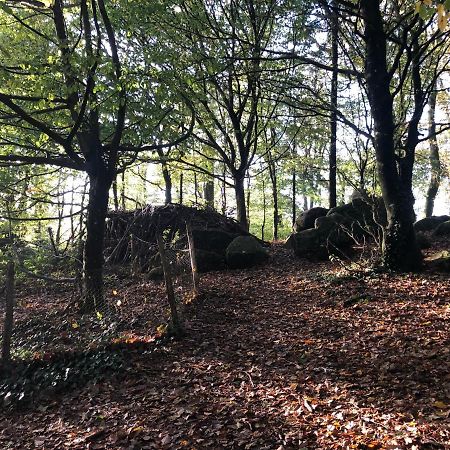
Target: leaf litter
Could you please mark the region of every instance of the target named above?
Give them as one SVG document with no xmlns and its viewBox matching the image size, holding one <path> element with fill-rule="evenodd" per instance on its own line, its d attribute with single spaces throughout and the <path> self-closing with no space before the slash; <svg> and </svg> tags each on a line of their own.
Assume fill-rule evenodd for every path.
<svg viewBox="0 0 450 450">
<path fill-rule="evenodd" d="M 117 281 L 112 288 L 121 297 L 124 309 L 135 318 L 135 328 L 127 331 L 134 336 L 125 346 L 113 349 L 121 355 L 121 370 L 107 373 L 35 401 L 26 408 L 4 409 L 0 416 L 0 447 L 6 449 L 175 449 L 232 448 L 243 449 L 450 449 L 450 285 L 448 276 L 428 271 L 411 275 L 368 274 L 360 278 L 345 277 L 334 263 L 312 263 L 294 258 L 284 249 L 274 245 L 271 261 L 264 266 L 248 270 L 216 272 L 202 275 L 202 296 L 191 305 L 186 315 L 187 335 L 180 341 L 165 341 L 156 346 L 154 334 L 165 305 L 162 286 L 130 280 Z M 46 319 L 36 314 L 40 304 L 55 306 L 62 301 L 50 291 L 44 293 L 28 292 L 25 302 L 29 307 L 18 311 L 18 327 L 26 333 L 32 328 L 38 334 Z M 89 340 L 89 327 L 74 315 L 66 324 L 67 333 L 78 333 L 81 344 Z M 46 349 L 48 353 L 70 347 L 70 340 L 50 339 Z M 144 346 L 132 346 L 136 342 L 146 341 Z"/>
</svg>

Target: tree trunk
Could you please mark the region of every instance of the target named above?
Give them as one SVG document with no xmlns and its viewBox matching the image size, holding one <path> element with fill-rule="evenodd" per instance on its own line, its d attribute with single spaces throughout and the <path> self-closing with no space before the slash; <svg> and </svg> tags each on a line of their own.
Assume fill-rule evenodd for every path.
<svg viewBox="0 0 450 450">
<path fill-rule="evenodd" d="M 269 173 L 271 181 L 272 188 L 273 210 L 273 240 L 277 240 L 278 238 L 279 215 L 278 200 L 278 190 L 277 181 L 276 166 L 274 161 L 270 152 L 268 154 L 268 159 Z"/>
<path fill-rule="evenodd" d="M 235 181 L 235 192 L 237 212 L 237 220 L 241 225 L 244 229 L 248 231 L 248 223 L 246 207 L 246 202 L 244 184 L 244 177 L 236 177 L 234 181 Z"/>
<path fill-rule="evenodd" d="M 119 209 L 119 204 L 118 191 L 117 180 L 116 178 L 113 182 L 112 186 L 113 190 L 113 194 L 114 206 L 115 211 L 118 211 Z"/>
<path fill-rule="evenodd" d="M 329 208 L 334 208 L 337 204 L 337 197 L 336 188 L 337 182 L 336 178 L 337 168 L 337 113 L 338 91 L 338 74 L 337 70 L 338 64 L 338 18 L 335 11 L 331 11 L 331 15 L 330 19 L 331 23 L 331 52 L 333 73 L 332 74 L 330 103 L 331 101 L 330 128 L 330 139 L 329 162 Z M 336 8 L 336 1 L 332 0 L 332 6 Z"/>
<path fill-rule="evenodd" d="M 441 165 L 440 161 L 439 148 L 437 143 L 436 132 L 435 112 L 436 106 L 436 98 L 437 94 L 436 90 L 433 90 L 430 95 L 428 104 L 429 108 L 428 118 L 429 124 L 428 132 L 430 136 L 429 144 L 430 146 L 430 152 L 429 157 L 431 169 L 431 176 L 426 197 L 425 212 L 426 217 L 432 216 L 433 212 L 435 199 L 440 186 L 441 176 Z"/>
<path fill-rule="evenodd" d="M 214 180 L 209 180 L 204 183 L 204 195 L 206 206 L 210 207 L 210 208 L 214 209 Z"/>
<path fill-rule="evenodd" d="M 103 265 L 104 261 L 103 256 L 105 223 L 108 205 L 109 191 L 111 183 L 105 175 L 89 175 L 90 184 L 89 193 L 89 200 L 87 209 L 86 238 L 84 253 L 84 297 L 81 309 L 85 312 L 97 310 L 105 306 L 105 302 L 103 288 Z"/>
<path fill-rule="evenodd" d="M 227 203 L 226 184 L 226 171 L 225 166 L 224 164 L 223 175 L 222 184 L 221 188 L 222 198 L 222 214 L 225 215 L 226 215 L 227 207 Z"/>
<path fill-rule="evenodd" d="M 5 290 L 6 294 L 5 313 L 2 341 L 2 364 L 5 369 L 8 369 L 11 357 L 11 344 L 14 320 L 13 320 L 15 296 L 15 267 L 13 261 L 9 261 L 7 265 L 6 274 L 6 285 Z"/>
<path fill-rule="evenodd" d="M 125 172 L 122 172 L 121 187 L 121 196 L 122 210 L 125 211 L 126 209 L 126 203 L 125 184 Z"/>
<path fill-rule="evenodd" d="M 183 203 L 183 173 L 180 173 L 179 184 L 179 204 L 182 205 Z"/>
<path fill-rule="evenodd" d="M 403 271 L 417 270 L 421 265 L 422 257 L 416 241 L 413 227 L 414 213 L 412 192 L 402 181 L 398 172 L 394 144 L 394 131 L 393 100 L 390 91 L 390 79 L 387 68 L 386 57 L 386 37 L 383 27 L 383 20 L 381 15 L 379 2 L 371 0 L 361 0 L 360 6 L 365 28 L 364 33 L 366 48 L 365 75 L 369 100 L 374 124 L 374 142 L 379 178 L 388 219 L 388 225 L 384 233 L 382 252 L 383 262 L 388 269 Z"/>
<path fill-rule="evenodd" d="M 263 204 L 263 219 L 261 227 L 261 238 L 264 242 L 265 236 L 266 216 L 266 200 L 265 185 L 264 176 L 262 179 L 262 184 Z"/>
<path fill-rule="evenodd" d="M 294 167 L 292 175 L 292 226 L 294 226 L 295 225 L 297 212 L 296 211 L 296 171 Z"/>
<path fill-rule="evenodd" d="M 165 191 L 165 205 L 172 203 L 172 183 L 171 176 L 166 164 L 162 164 L 162 173 L 164 181 Z"/>
</svg>

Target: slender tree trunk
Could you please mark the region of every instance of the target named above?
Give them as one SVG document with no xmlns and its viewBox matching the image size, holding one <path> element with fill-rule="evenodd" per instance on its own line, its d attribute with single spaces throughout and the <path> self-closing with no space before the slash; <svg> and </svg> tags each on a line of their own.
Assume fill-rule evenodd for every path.
<svg viewBox="0 0 450 450">
<path fill-rule="evenodd" d="M 198 195 L 199 191 L 198 184 L 197 174 L 198 173 L 194 172 L 194 197 L 195 205 L 198 205 Z"/>
<path fill-rule="evenodd" d="M 421 254 L 416 242 L 413 226 L 414 215 L 412 191 L 403 182 L 398 172 L 394 144 L 394 131 L 393 100 L 390 91 L 390 80 L 387 68 L 386 57 L 386 37 L 383 27 L 383 20 L 381 15 L 379 2 L 371 0 L 361 0 L 360 7 L 365 27 L 364 34 L 366 46 L 365 76 L 367 84 L 368 94 L 374 125 L 374 143 L 377 161 L 378 173 L 388 219 L 388 226 L 384 233 L 383 246 L 383 262 L 386 267 L 392 270 L 408 271 L 418 269 L 421 264 Z"/>
<path fill-rule="evenodd" d="M 5 311 L 4 323 L 2 341 L 2 364 L 5 369 L 9 368 L 11 356 L 11 344 L 14 320 L 13 320 L 15 297 L 15 267 L 13 261 L 9 261 L 7 265 L 6 274 L 6 285 L 5 290 L 6 294 Z"/>
<path fill-rule="evenodd" d="M 209 180 L 204 183 L 204 195 L 206 206 L 210 207 L 210 208 L 214 209 L 214 180 Z"/>
<path fill-rule="evenodd" d="M 180 177 L 179 200 L 180 205 L 184 204 L 183 203 L 183 173 L 180 173 Z"/>
<path fill-rule="evenodd" d="M 265 238 L 266 215 L 266 200 L 265 185 L 264 176 L 262 179 L 262 184 L 263 204 L 263 219 L 261 227 L 261 239 L 264 240 Z"/>
<path fill-rule="evenodd" d="M 235 192 L 237 212 L 237 220 L 241 225 L 244 229 L 248 231 L 248 221 L 247 216 L 246 203 L 244 183 L 244 177 L 240 176 L 235 178 Z"/>
<path fill-rule="evenodd" d="M 433 213 L 435 199 L 440 186 L 441 176 L 441 165 L 440 161 L 439 148 L 437 143 L 435 115 L 437 91 L 434 88 L 430 95 L 428 104 L 429 108 L 428 119 L 429 125 L 428 132 L 431 137 L 429 141 L 430 149 L 429 147 L 430 152 L 429 157 L 431 169 L 431 176 L 426 197 L 425 212 L 426 217 L 431 217 Z"/>
<path fill-rule="evenodd" d="M 105 306 L 103 287 L 103 267 L 104 261 L 103 257 L 105 224 L 107 212 L 109 195 L 109 191 L 111 183 L 105 175 L 89 175 L 90 184 L 89 193 L 89 200 L 87 210 L 86 235 L 84 261 L 84 300 L 81 309 L 86 312 L 100 309 Z"/>
<path fill-rule="evenodd" d="M 292 223 L 293 227 L 295 225 L 297 212 L 296 207 L 296 170 L 294 167 L 292 175 Z"/>
<path fill-rule="evenodd" d="M 278 193 L 277 178 L 275 162 L 274 162 L 271 154 L 269 151 L 268 155 L 269 169 L 269 173 L 271 181 L 272 188 L 273 210 L 273 240 L 277 240 L 278 238 L 279 215 L 278 200 Z"/>
<path fill-rule="evenodd" d="M 223 174 L 222 185 L 222 214 L 225 215 L 226 213 L 227 207 L 227 203 L 226 184 L 226 169 L 224 164 Z"/>
<path fill-rule="evenodd" d="M 338 74 L 337 70 L 338 66 L 338 18 L 336 12 L 333 10 L 330 17 L 331 23 L 331 49 L 332 65 L 333 69 L 331 85 L 331 95 L 330 100 L 331 104 L 330 125 L 330 139 L 329 162 L 329 209 L 337 206 L 337 197 L 336 188 L 337 182 L 336 178 L 337 168 L 337 114 L 338 92 Z M 336 1 L 332 0 L 332 7 L 336 7 Z"/>
<path fill-rule="evenodd" d="M 121 187 L 121 196 L 122 210 L 125 211 L 126 209 L 126 199 L 125 188 L 126 190 L 125 181 L 125 172 L 122 172 Z"/>
<path fill-rule="evenodd" d="M 247 231 L 250 227 L 250 214 L 251 194 L 251 179 L 249 173 L 247 173 L 247 180 L 248 178 L 247 188 L 246 195 L 247 193 L 246 204 L 247 226 Z"/>
<path fill-rule="evenodd" d="M 165 191 L 165 203 L 166 205 L 172 203 L 172 181 L 170 173 L 166 164 L 162 164 L 162 173 L 164 181 Z"/>
<path fill-rule="evenodd" d="M 113 182 L 112 187 L 113 191 L 113 195 L 114 207 L 115 211 L 118 211 L 119 209 L 119 204 L 118 191 L 117 180 L 116 178 Z"/>
</svg>

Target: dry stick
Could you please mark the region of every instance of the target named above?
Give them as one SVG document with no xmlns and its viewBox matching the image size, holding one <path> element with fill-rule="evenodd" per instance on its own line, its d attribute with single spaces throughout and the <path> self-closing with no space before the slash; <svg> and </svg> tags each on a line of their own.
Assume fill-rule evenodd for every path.
<svg viewBox="0 0 450 450">
<path fill-rule="evenodd" d="M 2 348 L 2 358 L 3 366 L 8 367 L 10 363 L 11 355 L 10 355 L 12 332 L 13 332 L 13 315 L 15 292 L 15 269 L 13 261 L 9 261 L 7 265 L 6 284 L 6 298 L 5 313 Z"/>
<path fill-rule="evenodd" d="M 190 259 L 192 272 L 194 290 L 194 294 L 196 297 L 199 293 L 199 281 L 198 270 L 195 252 L 195 248 L 193 235 L 191 226 L 190 222 L 186 222 L 186 229 L 189 248 Z"/>
<path fill-rule="evenodd" d="M 173 327 L 174 334 L 178 336 L 178 335 L 182 334 L 182 327 L 180 322 L 176 305 L 176 300 L 173 285 L 171 270 L 166 256 L 162 232 L 158 232 L 156 235 L 157 242 L 164 274 L 165 283 L 167 295 L 171 313 L 171 319 Z"/>
</svg>

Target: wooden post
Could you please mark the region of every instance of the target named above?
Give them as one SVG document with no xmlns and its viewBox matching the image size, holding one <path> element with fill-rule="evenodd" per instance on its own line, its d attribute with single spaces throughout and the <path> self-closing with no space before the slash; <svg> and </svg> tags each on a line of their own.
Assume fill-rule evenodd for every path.
<svg viewBox="0 0 450 450">
<path fill-rule="evenodd" d="M 2 362 L 5 369 L 9 366 L 11 357 L 10 355 L 11 343 L 13 328 L 13 315 L 15 295 L 15 267 L 13 261 L 9 261 L 7 265 L 6 282 L 6 297 L 5 312 L 2 347 Z"/>
<path fill-rule="evenodd" d="M 173 327 L 173 331 L 176 336 L 182 335 L 182 327 L 179 318 L 176 304 L 176 300 L 173 285 L 171 270 L 170 265 L 167 259 L 165 251 L 163 238 L 161 232 L 157 232 L 156 237 L 162 265 L 163 270 L 167 295 L 171 313 L 171 319 Z"/>
<path fill-rule="evenodd" d="M 199 292 L 198 285 L 198 280 L 199 281 L 197 264 L 196 260 L 194 240 L 191 226 L 189 222 L 186 222 L 186 229 L 188 241 L 191 265 L 193 281 L 194 291 L 194 295 L 197 296 Z"/>
</svg>

